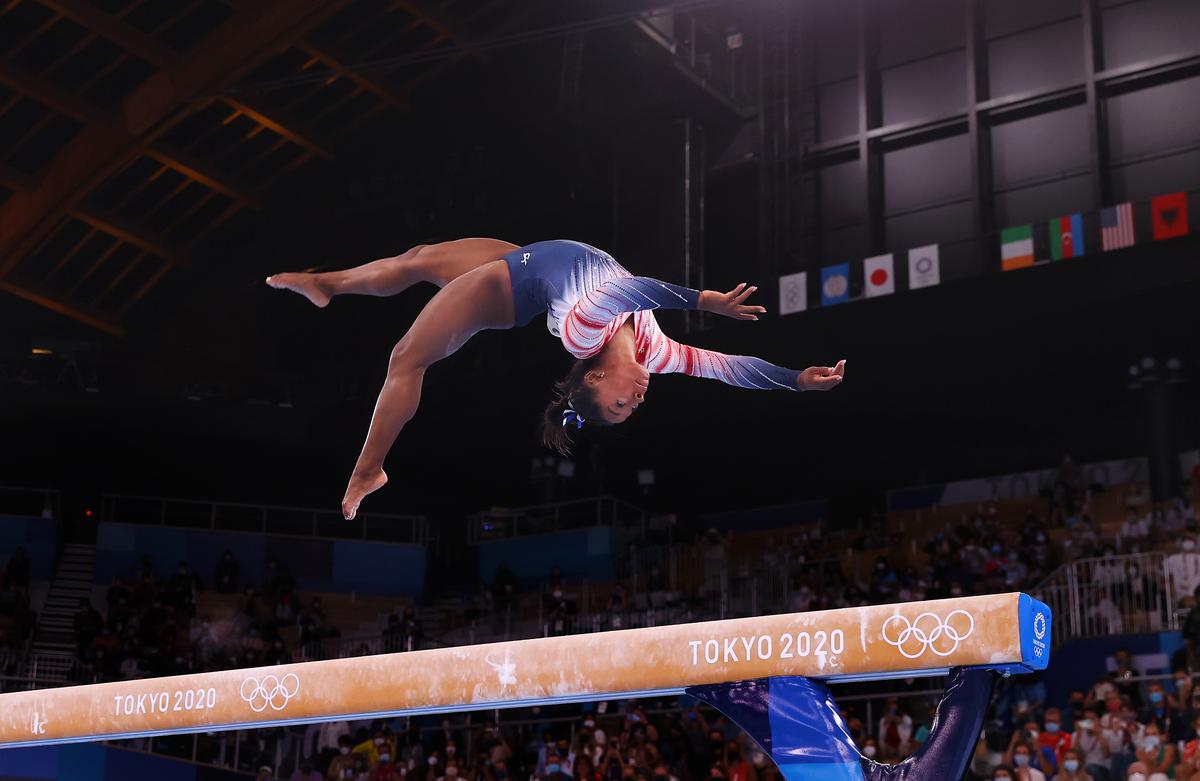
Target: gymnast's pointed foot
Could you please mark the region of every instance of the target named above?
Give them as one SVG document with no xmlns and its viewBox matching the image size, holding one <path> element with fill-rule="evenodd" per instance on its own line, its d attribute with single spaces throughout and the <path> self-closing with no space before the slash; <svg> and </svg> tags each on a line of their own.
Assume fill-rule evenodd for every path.
<svg viewBox="0 0 1200 781">
<path fill-rule="evenodd" d="M 343 517 L 348 520 L 353 520 L 363 499 L 369 494 L 381 488 L 386 484 L 388 479 L 386 474 L 381 468 L 371 472 L 363 473 L 355 472 L 350 479 L 342 504 Z"/>
<path fill-rule="evenodd" d="M 266 283 L 273 288 L 290 290 L 304 296 L 312 303 L 319 308 L 323 308 L 328 305 L 331 296 L 318 279 L 318 275 L 307 273 L 281 273 L 266 277 Z"/>
</svg>

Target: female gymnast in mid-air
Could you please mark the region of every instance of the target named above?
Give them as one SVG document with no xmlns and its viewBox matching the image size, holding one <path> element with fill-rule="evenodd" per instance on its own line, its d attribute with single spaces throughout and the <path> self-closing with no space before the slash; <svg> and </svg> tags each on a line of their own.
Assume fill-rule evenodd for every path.
<svg viewBox="0 0 1200 781">
<path fill-rule="evenodd" d="M 756 320 L 765 308 L 744 303 L 756 289 L 743 283 L 730 292 L 699 291 L 648 278 L 632 276 L 609 255 L 586 244 L 562 240 L 540 242 L 523 247 L 494 239 L 473 238 L 414 247 L 401 255 L 377 260 L 351 269 L 325 273 L 281 273 L 266 278 L 267 285 L 300 293 L 318 307 L 325 307 L 334 295 L 394 296 L 420 281 L 432 282 L 440 287 L 391 353 L 387 377 L 378 398 L 369 430 L 341 504 L 344 517 L 353 519 L 364 497 L 387 483 L 382 463 L 402 428 L 416 413 L 425 369 L 456 351 L 478 331 L 526 326 L 537 314 L 548 312 L 548 328 L 578 360 L 556 388 L 556 397 L 544 413 L 543 442 L 568 455 L 573 428 L 622 423 L 644 402 L 651 373 L 677 372 L 720 380 L 746 389 L 829 390 L 842 382 L 845 360 L 832 367 L 811 367 L 801 372 L 778 367 L 757 358 L 725 355 L 676 343 L 661 332 L 652 313 L 652 309 L 697 309 L 741 320 Z"/>
</svg>

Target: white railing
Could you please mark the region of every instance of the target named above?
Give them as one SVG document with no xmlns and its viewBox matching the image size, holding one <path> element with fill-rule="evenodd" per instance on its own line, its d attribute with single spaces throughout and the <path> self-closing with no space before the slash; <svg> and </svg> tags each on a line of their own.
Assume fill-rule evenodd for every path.
<svg viewBox="0 0 1200 781">
<path fill-rule="evenodd" d="M 1180 599 L 1198 584 L 1186 582 L 1182 574 L 1185 570 L 1170 556 L 1157 552 L 1107 557 L 1080 559 L 1062 566 L 1030 592 L 1050 606 L 1055 618 L 1054 637 L 1056 646 L 1075 640 L 1126 633 L 1168 631 L 1177 630 L 1180 625 Z"/>
<path fill-rule="evenodd" d="M 183 528 L 251 532 L 275 535 L 306 536 L 340 539 L 355 539 L 424 545 L 429 544 L 429 525 L 425 516 L 375 513 L 359 513 L 354 521 L 346 521 L 338 511 L 319 509 L 158 497 L 106 494 L 102 498 L 102 521 L 159 525 Z"/>
<path fill-rule="evenodd" d="M 468 517 L 468 543 L 472 545 L 510 538 L 544 534 L 558 531 L 606 526 L 645 529 L 649 515 L 639 507 L 610 496 L 598 497 L 514 508 L 496 509 L 477 513 Z"/>
<path fill-rule="evenodd" d="M 53 489 L 9 486 L 0 486 L 0 512 L 6 514 L 58 519 L 61 515 L 61 498 L 59 492 Z"/>
</svg>

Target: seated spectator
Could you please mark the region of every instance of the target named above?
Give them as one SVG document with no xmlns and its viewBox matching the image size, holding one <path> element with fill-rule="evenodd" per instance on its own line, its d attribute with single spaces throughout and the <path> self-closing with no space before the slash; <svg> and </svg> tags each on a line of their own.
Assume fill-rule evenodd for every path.
<svg viewBox="0 0 1200 781">
<path fill-rule="evenodd" d="M 1080 753 L 1074 749 L 1068 749 L 1063 754 L 1063 760 L 1061 764 L 1061 768 L 1054 777 L 1054 781 L 1094 781 L 1092 776 L 1084 769 Z"/>
<path fill-rule="evenodd" d="M 25 592 L 29 591 L 31 572 L 31 561 L 23 547 L 18 547 L 9 559 L 5 569 L 1 591 L 20 591 Z"/>
<path fill-rule="evenodd" d="M 1040 731 L 1036 722 L 1028 722 L 1020 729 L 1014 731 L 1008 747 L 1003 756 L 1002 763 L 1012 765 L 1019 776 L 1023 775 L 1026 768 L 1037 770 L 1040 775 L 1044 773 L 1044 757 L 1039 748 Z"/>
<path fill-rule="evenodd" d="M 218 593 L 229 594 L 236 593 L 238 589 L 239 569 L 231 550 L 226 549 L 223 554 L 215 573 L 215 588 Z"/>
<path fill-rule="evenodd" d="M 997 766 L 993 771 L 992 776 L 992 781 L 1016 781 L 1016 772 L 1014 768 L 1010 766 L 1001 764 Z"/>
<path fill-rule="evenodd" d="M 355 757 L 352 753 L 353 739 L 347 732 L 337 737 L 338 753 L 331 759 L 325 776 L 328 781 L 340 781 L 353 778 Z"/>
<path fill-rule="evenodd" d="M 1187 644 L 1188 656 L 1191 669 L 1200 669 L 1200 584 L 1192 591 L 1195 602 L 1186 617 L 1182 629 L 1182 635 Z"/>
<path fill-rule="evenodd" d="M 91 603 L 90 599 L 83 596 L 80 600 L 80 609 L 74 617 L 73 622 L 76 642 L 82 656 L 90 648 L 93 642 L 100 634 L 103 629 L 104 622 L 100 614 Z"/>
<path fill-rule="evenodd" d="M 913 731 L 913 724 L 911 716 L 901 711 L 898 700 L 893 697 L 887 701 L 884 714 L 879 723 L 877 734 L 882 750 L 882 761 L 891 761 L 908 754 L 911 750 L 911 739 Z"/>
<path fill-rule="evenodd" d="M 402 650 L 407 651 L 419 650 L 423 640 L 423 626 L 412 605 L 408 605 L 404 609 L 401 621 L 402 635 Z"/>
<path fill-rule="evenodd" d="M 322 781 L 322 777 L 320 773 L 316 771 L 311 760 L 306 759 L 302 759 L 295 770 L 290 777 L 290 781 Z"/>
<path fill-rule="evenodd" d="M 1062 720 L 1061 711 L 1057 708 L 1048 708 L 1045 712 L 1043 727 L 1036 738 L 1041 760 L 1039 765 L 1043 772 L 1051 775 L 1055 774 L 1060 766 L 1063 752 L 1071 747 L 1071 735 L 1062 729 Z"/>
<path fill-rule="evenodd" d="M 1129 766 L 1127 775 L 1126 777 L 1127 781 L 1148 781 L 1151 777 L 1148 767 L 1145 763 L 1139 761 L 1133 763 Z M 1161 774 L 1156 774 L 1159 776 L 1153 781 L 1161 781 L 1167 777 Z"/>
<path fill-rule="evenodd" d="M 1161 684 L 1154 682 L 1147 687 L 1147 704 L 1138 714 L 1138 722 L 1147 725 L 1154 724 L 1157 728 L 1157 732 L 1162 735 L 1165 742 L 1174 743 L 1185 739 L 1190 723 L 1185 717 L 1182 711 L 1172 706 Z"/>
<path fill-rule="evenodd" d="M 366 760 L 368 769 L 373 770 L 379 763 L 381 754 L 387 754 L 389 758 L 397 756 L 394 742 L 389 742 L 384 730 L 380 728 L 375 730 L 372 738 L 363 741 L 353 748 L 353 753 L 363 756 Z"/>
<path fill-rule="evenodd" d="M 1106 741 L 1102 739 L 1099 715 L 1094 709 L 1086 709 L 1080 719 L 1076 720 L 1071 745 L 1080 754 L 1080 759 L 1087 774 L 1099 781 L 1108 781 L 1111 760 Z"/>
<path fill-rule="evenodd" d="M 1136 753 L 1137 761 L 1141 763 L 1147 768 L 1148 774 L 1147 781 L 1161 781 L 1174 776 L 1174 766 L 1177 753 L 1176 747 L 1168 742 L 1164 742 L 1156 724 L 1150 723 L 1145 726 L 1142 739 Z"/>
<path fill-rule="evenodd" d="M 397 781 L 403 776 L 397 770 L 393 755 L 390 753 L 390 749 L 385 745 L 379 754 L 377 763 L 370 771 L 368 777 L 370 781 Z"/>
<path fill-rule="evenodd" d="M 400 620 L 397 615 L 393 614 L 388 616 L 387 625 L 382 634 L 383 644 L 383 649 L 385 653 L 393 653 L 401 651 L 403 647 L 403 631 L 401 627 Z"/>
<path fill-rule="evenodd" d="M 1139 684 L 1133 679 L 1138 675 L 1132 666 L 1132 657 L 1126 649 L 1118 649 L 1114 655 L 1116 670 L 1113 676 L 1113 683 L 1119 694 L 1129 698 L 1131 704 L 1135 709 L 1142 707 L 1142 701 Z"/>
</svg>

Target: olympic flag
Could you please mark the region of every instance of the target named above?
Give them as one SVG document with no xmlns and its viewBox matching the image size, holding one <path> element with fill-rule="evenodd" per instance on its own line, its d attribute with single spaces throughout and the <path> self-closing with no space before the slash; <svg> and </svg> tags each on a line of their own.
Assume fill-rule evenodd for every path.
<svg viewBox="0 0 1200 781">
<path fill-rule="evenodd" d="M 1049 659 L 1051 614 L 1046 606 L 1021 593 L 1005 594 L 747 618 L 458 647 L 32 691 L 0 694 L 0 747 L 367 718 L 500 708 L 681 693 L 686 687 L 788 675 L 842 681 L 943 674 L 950 666 L 978 666 L 1018 673 L 1044 669 Z"/>
</svg>

